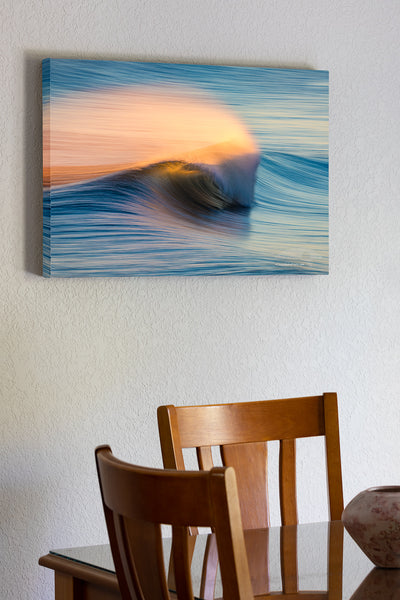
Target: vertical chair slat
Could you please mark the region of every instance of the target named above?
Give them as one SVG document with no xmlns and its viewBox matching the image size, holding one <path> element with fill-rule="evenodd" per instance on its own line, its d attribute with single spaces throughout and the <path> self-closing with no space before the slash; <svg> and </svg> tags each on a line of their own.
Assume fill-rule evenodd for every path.
<svg viewBox="0 0 400 600">
<path fill-rule="evenodd" d="M 280 440 L 279 471 L 280 504 L 281 512 L 281 517 L 282 525 L 292 525 L 297 524 L 298 520 L 297 511 L 296 480 L 296 447 L 294 438 L 289 440 Z"/>
<path fill-rule="evenodd" d="M 197 457 L 200 470 L 210 470 L 214 466 L 213 461 L 212 455 L 212 451 L 210 446 L 204 446 L 196 448 Z"/>
<path fill-rule="evenodd" d="M 267 500 L 267 443 L 263 442 L 254 442 L 256 443 L 232 444 L 221 446 L 221 453 L 223 464 L 227 466 L 233 466 L 235 470 L 241 510 L 242 520 L 244 529 L 263 528 L 269 526 L 269 508 Z"/>
<path fill-rule="evenodd" d="M 131 519 L 123 518 L 124 532 L 123 531 L 125 551 L 124 554 L 125 572 L 130 572 L 132 579 L 135 583 L 135 588 L 140 588 L 141 594 L 141 598 L 159 598 L 165 600 L 170 600 L 168 590 L 164 567 L 164 562 L 162 544 L 162 537 L 160 525 L 136 519 Z"/>
</svg>

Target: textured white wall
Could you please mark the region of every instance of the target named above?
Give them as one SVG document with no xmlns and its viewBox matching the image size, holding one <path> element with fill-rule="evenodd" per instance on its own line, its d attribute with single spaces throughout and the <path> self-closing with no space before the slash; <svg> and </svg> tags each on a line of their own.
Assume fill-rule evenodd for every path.
<svg viewBox="0 0 400 600">
<path fill-rule="evenodd" d="M 50 600 L 53 594 L 52 573 L 37 566 L 37 559 L 50 548 L 101 543 L 106 539 L 94 468 L 93 449 L 98 443 L 109 442 L 118 455 L 149 465 L 161 465 L 155 410 L 160 403 L 202 403 L 250 400 L 338 391 L 339 398 L 345 501 L 372 484 L 399 483 L 400 241 L 400 119 L 400 5 L 398 0 L 253 0 L 246 1 L 218 0 L 69 0 L 6 0 L 1 9 L 1 210 L 1 403 L 0 410 L 1 548 L 0 597 L 4 600 Z M 330 276 L 45 280 L 39 276 L 41 256 L 40 60 L 48 56 L 237 64 L 328 69 L 330 73 Z M 306 495 L 301 518 L 312 521 L 325 518 L 319 484 L 302 484 Z M 318 454 L 317 446 L 310 443 L 300 455 L 301 466 L 307 454 Z M 317 509 L 311 508 L 312 497 L 317 496 Z"/>
</svg>

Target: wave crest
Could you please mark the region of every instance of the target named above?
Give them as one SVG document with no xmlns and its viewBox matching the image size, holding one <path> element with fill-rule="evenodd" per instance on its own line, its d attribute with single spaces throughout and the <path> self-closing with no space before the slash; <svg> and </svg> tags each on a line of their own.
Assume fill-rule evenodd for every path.
<svg viewBox="0 0 400 600">
<path fill-rule="evenodd" d="M 237 206 L 248 207 L 252 205 L 254 194 L 255 170 L 252 163 L 249 170 L 245 171 L 247 160 L 240 170 L 239 161 L 235 160 L 216 166 L 203 165 L 181 161 L 167 161 L 154 164 L 139 169 L 129 170 L 114 176 L 113 180 L 134 180 L 143 184 L 156 195 L 168 196 L 170 201 L 185 205 L 192 210 L 222 210 Z"/>
</svg>

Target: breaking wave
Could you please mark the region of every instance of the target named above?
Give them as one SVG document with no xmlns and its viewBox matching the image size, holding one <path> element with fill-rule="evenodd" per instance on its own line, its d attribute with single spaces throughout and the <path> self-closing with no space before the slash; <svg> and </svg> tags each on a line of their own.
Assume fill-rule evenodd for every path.
<svg viewBox="0 0 400 600">
<path fill-rule="evenodd" d="M 251 206 L 244 206 L 243 177 L 238 177 L 238 188 L 234 187 L 227 173 L 232 164 L 213 170 L 210 166 L 180 161 L 165 161 L 79 183 L 55 187 L 44 191 L 44 274 L 61 277 L 148 275 L 166 275 L 300 273 L 325 273 L 327 268 L 327 209 L 328 165 L 326 161 L 313 160 L 286 154 L 272 153 L 263 157 L 258 168 L 255 193 L 256 202 Z M 251 173 L 255 176 L 254 160 Z"/>
</svg>

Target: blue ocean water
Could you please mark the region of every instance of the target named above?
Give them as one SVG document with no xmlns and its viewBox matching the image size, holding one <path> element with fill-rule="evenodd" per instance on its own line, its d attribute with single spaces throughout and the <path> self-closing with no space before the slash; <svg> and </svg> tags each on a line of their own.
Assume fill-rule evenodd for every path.
<svg viewBox="0 0 400 600">
<path fill-rule="evenodd" d="M 322 202 L 328 185 L 328 162 L 278 153 L 262 157 L 257 173 L 256 203 L 252 208 L 200 212 L 186 211 L 184 203 L 177 205 L 164 196 L 157 196 L 149 182 L 133 181 L 127 176 L 111 176 L 85 183 L 56 188 L 51 194 L 51 269 L 53 276 L 81 276 L 172 275 L 229 274 L 326 273 L 328 261 L 327 237 L 328 209 L 326 202 Z M 46 256 L 50 255 L 49 232 L 45 231 Z M 49 211 L 50 193 L 46 192 L 44 198 L 44 210 Z"/>
<path fill-rule="evenodd" d="M 247 209 L 233 204 L 221 210 L 210 209 L 191 201 L 187 188 L 181 189 L 181 180 L 166 181 L 156 173 L 144 171 L 127 172 L 44 190 L 44 274 L 61 277 L 155 275 L 319 274 L 328 273 L 328 76 L 326 72 L 233 67 L 181 65 L 153 65 L 138 63 L 57 60 L 44 64 L 44 103 L 57 101 L 88 89 L 100 89 L 174 82 L 202 88 L 235 111 L 257 141 L 260 152 L 260 163 L 257 169 L 253 206 Z M 207 190 L 216 183 L 208 175 L 202 181 Z"/>
</svg>

